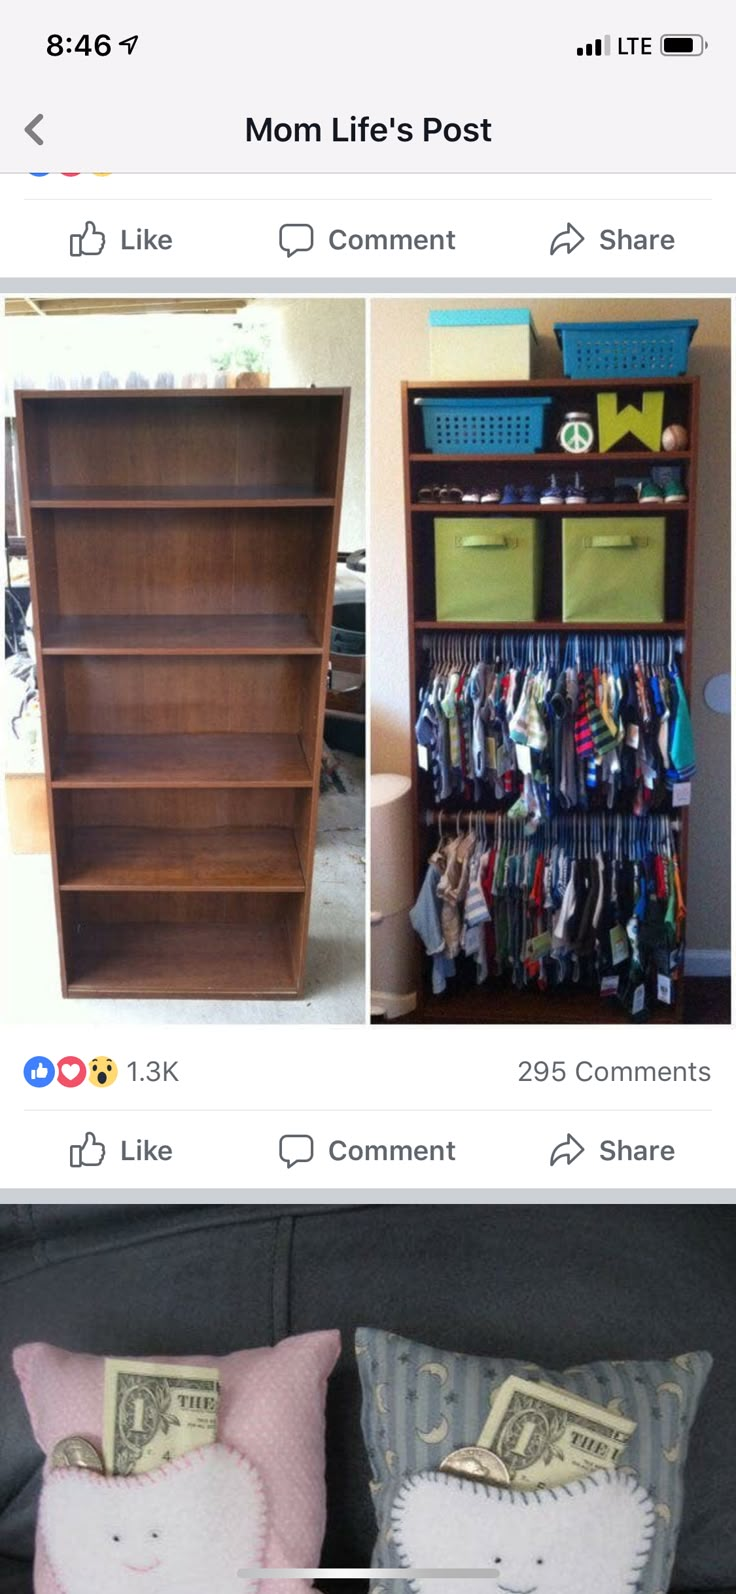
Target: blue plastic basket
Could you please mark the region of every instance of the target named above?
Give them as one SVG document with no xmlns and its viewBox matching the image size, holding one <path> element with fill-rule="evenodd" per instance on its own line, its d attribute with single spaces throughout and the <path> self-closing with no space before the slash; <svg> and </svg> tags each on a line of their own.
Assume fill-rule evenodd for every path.
<svg viewBox="0 0 736 1594">
<path fill-rule="evenodd" d="M 562 350 L 564 375 L 571 378 L 602 377 L 674 377 L 686 374 L 689 347 L 698 325 L 698 320 L 676 320 L 678 321 L 591 323 L 556 323 L 554 330 Z"/>
<path fill-rule="evenodd" d="M 419 398 L 415 401 L 422 409 L 425 445 L 429 452 L 446 453 L 523 454 L 537 451 L 542 448 L 545 411 L 552 402 L 551 397 L 529 397 L 519 398 L 481 398 L 477 399 Z"/>
</svg>

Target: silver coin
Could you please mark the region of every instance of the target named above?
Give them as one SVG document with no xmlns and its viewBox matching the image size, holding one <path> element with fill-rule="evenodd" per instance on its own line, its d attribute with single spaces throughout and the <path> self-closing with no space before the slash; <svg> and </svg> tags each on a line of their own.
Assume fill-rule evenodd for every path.
<svg viewBox="0 0 736 1594">
<path fill-rule="evenodd" d="M 74 1468 L 104 1473 L 103 1461 L 95 1446 L 82 1437 L 73 1436 L 60 1441 L 54 1448 L 51 1458 L 51 1469 Z"/>
<path fill-rule="evenodd" d="M 504 1486 L 510 1486 L 510 1475 L 506 1466 L 499 1456 L 484 1447 L 475 1445 L 461 1448 L 450 1453 L 440 1464 L 439 1470 L 456 1476 L 468 1478 L 483 1483 Z"/>
</svg>

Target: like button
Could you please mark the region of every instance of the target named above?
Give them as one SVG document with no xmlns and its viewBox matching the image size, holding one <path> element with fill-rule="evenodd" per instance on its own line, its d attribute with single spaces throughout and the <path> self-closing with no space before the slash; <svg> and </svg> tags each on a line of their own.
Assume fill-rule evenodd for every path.
<svg viewBox="0 0 736 1594">
<path fill-rule="evenodd" d="M 103 1143 L 97 1140 L 94 1134 L 88 1130 L 83 1143 L 70 1146 L 70 1164 L 72 1168 L 87 1167 L 98 1167 L 105 1158 L 105 1147 Z"/>
<path fill-rule="evenodd" d="M 56 1078 L 56 1070 L 54 1065 L 48 1057 L 36 1056 L 28 1060 L 24 1067 L 24 1078 L 28 1084 L 37 1089 L 44 1088 L 54 1082 Z"/>
<path fill-rule="evenodd" d="M 97 228 L 94 222 L 87 221 L 83 232 L 70 235 L 70 253 L 73 257 L 82 255 L 93 256 L 100 255 L 105 246 L 105 234 Z"/>
</svg>

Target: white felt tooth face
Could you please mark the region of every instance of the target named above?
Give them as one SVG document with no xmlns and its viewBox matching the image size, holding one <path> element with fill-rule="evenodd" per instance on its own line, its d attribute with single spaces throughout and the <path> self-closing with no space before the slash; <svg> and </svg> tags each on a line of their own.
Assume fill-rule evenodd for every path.
<svg viewBox="0 0 736 1594">
<path fill-rule="evenodd" d="M 529 1492 L 492 1488 L 442 1473 L 424 1473 L 408 1479 L 397 1496 L 392 1513 L 393 1539 L 402 1565 L 417 1569 L 450 1568 L 487 1570 L 485 1577 L 472 1585 L 475 1593 L 492 1594 L 630 1594 L 648 1557 L 654 1529 L 654 1509 L 648 1493 L 628 1474 L 600 1471 L 553 1490 Z M 422 1594 L 468 1594 L 467 1579 L 422 1579 L 420 1574 L 412 1585 Z"/>
<path fill-rule="evenodd" d="M 49 1474 L 40 1503 L 40 1528 L 46 1553 L 62 1594 L 220 1594 L 252 1594 L 257 1582 L 242 1577 L 244 1569 L 262 1565 L 266 1526 L 266 1510 L 262 1486 L 255 1468 L 237 1452 L 214 1444 L 150 1474 L 107 1479 L 93 1473 L 69 1469 Z"/>
</svg>

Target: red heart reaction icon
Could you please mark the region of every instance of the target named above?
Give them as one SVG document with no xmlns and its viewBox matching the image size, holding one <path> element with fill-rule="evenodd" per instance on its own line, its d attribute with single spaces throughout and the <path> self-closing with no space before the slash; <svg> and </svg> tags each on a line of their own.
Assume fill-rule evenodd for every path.
<svg viewBox="0 0 736 1594">
<path fill-rule="evenodd" d="M 58 1065 L 57 1074 L 58 1083 L 68 1088 L 75 1088 L 82 1084 L 88 1075 L 86 1065 L 80 1058 L 73 1056 L 68 1056 L 61 1059 Z"/>
</svg>

